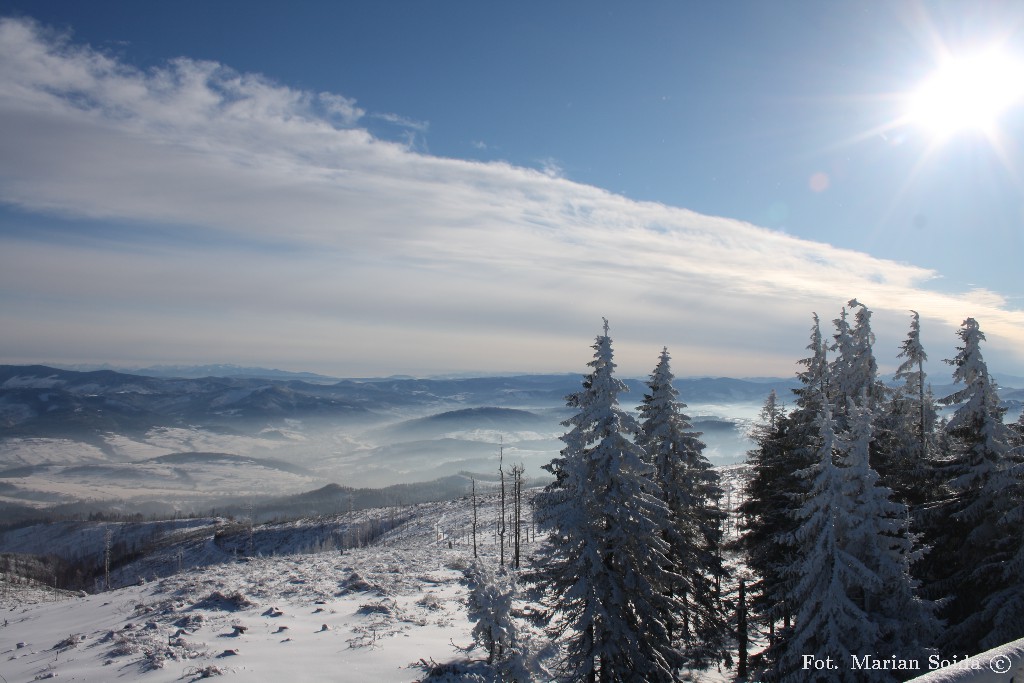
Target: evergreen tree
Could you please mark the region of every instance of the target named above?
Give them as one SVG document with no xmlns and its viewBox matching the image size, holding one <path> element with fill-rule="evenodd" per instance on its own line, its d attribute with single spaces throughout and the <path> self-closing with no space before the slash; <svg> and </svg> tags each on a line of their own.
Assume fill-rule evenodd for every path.
<svg viewBox="0 0 1024 683">
<path fill-rule="evenodd" d="M 467 598 L 468 618 L 475 623 L 472 632 L 474 644 L 488 652 L 487 661 L 499 674 L 499 680 L 526 683 L 531 680 L 526 643 L 512 615 L 513 604 L 517 591 L 515 577 L 502 566 L 496 574 L 479 561 L 475 561 L 469 570 L 470 590 Z"/>
<path fill-rule="evenodd" d="M 670 571 L 679 577 L 666 588 L 679 599 L 683 608 L 682 613 L 665 615 L 673 636 L 679 639 L 688 667 L 704 669 L 713 662 L 726 659 L 729 627 L 724 617 L 717 587 L 725 573 L 721 555 L 722 527 L 725 515 L 718 504 L 723 494 L 717 473 L 703 454 L 704 445 L 683 412 L 686 405 L 678 400 L 678 391 L 674 388 L 668 349 L 663 349 L 658 363 L 647 383 L 649 390 L 640 406 L 641 428 L 639 442 L 646 451 L 669 514 L 669 522 L 662 535 L 669 545 Z"/>
<path fill-rule="evenodd" d="M 797 376 L 802 385 L 794 390 L 797 407 L 786 417 L 773 393 L 762 411 L 760 425 L 754 436 L 757 447 L 748 454 L 754 474 L 746 486 L 745 500 L 740 509 L 744 531 L 740 543 L 749 566 L 760 578 L 752 587 L 754 595 L 752 605 L 757 618 L 768 630 L 768 647 L 755 656 L 753 665 L 768 675 L 779 666 L 779 654 L 784 651 L 791 629 L 793 613 L 798 606 L 792 596 L 798 575 L 791 569 L 797 561 L 796 548 L 790 541 L 798 526 L 798 512 L 808 490 L 808 480 L 799 474 L 813 465 L 817 454 L 818 423 L 822 410 L 827 406 L 828 364 L 818 316 L 814 313 L 808 348 L 810 355 L 798 362 L 805 367 Z"/>
<path fill-rule="evenodd" d="M 847 411 L 850 427 L 846 435 L 837 434 L 828 403 L 819 417 L 817 463 L 803 472 L 810 482 L 810 491 L 797 516 L 800 525 L 792 538 L 800 559 L 793 568 L 798 580 L 792 594 L 799 607 L 791 637 L 786 642 L 781 662 L 785 680 L 803 680 L 816 675 L 823 681 L 893 681 L 892 672 L 849 668 L 850 661 L 867 653 L 879 658 L 916 658 L 922 662 L 937 629 L 932 606 L 916 597 L 916 584 L 910 574 L 910 564 L 918 558 L 907 530 L 906 507 L 891 500 L 891 492 L 883 486 L 868 461 L 872 430 L 866 390 L 859 401 L 849 400 Z M 812 673 L 802 667 L 805 653 L 823 659 L 830 655 L 841 667 L 835 670 Z"/>
<path fill-rule="evenodd" d="M 832 321 L 836 330 L 831 348 L 833 352 L 833 359 L 828 368 L 830 382 L 828 389 L 828 397 L 833 406 L 833 417 L 839 430 L 847 428 L 847 415 L 846 408 L 850 399 L 858 395 L 865 379 L 858 375 L 857 350 L 853 332 L 848 320 L 847 308 L 843 307 L 838 318 Z"/>
<path fill-rule="evenodd" d="M 940 465 L 946 479 L 946 496 L 936 504 L 936 513 L 930 517 L 926 539 L 933 548 L 928 559 L 926 576 L 935 595 L 949 598 L 940 614 L 950 622 L 943 643 L 960 651 L 977 652 L 995 628 L 993 609 L 980 610 L 978 605 L 991 604 L 992 597 L 1005 588 L 1005 563 L 1020 548 L 1020 527 L 1004 523 L 1012 512 L 1014 484 L 1009 430 L 1002 422 L 1004 412 L 980 349 L 984 336 L 974 318 L 967 318 L 957 333 L 962 341 L 956 356 L 946 362 L 954 367 L 953 380 L 964 386 L 941 401 L 945 404 L 958 406 L 946 426 L 950 450 Z"/>
<path fill-rule="evenodd" d="M 894 501 L 892 491 L 885 486 L 870 464 L 869 456 L 872 439 L 872 416 L 865 391 L 859 403 L 851 401 L 848 410 L 851 422 L 849 432 L 841 442 L 842 455 L 840 461 L 844 482 L 844 495 L 850 505 L 846 549 L 877 577 L 877 583 L 863 585 L 859 594 L 860 603 L 872 622 L 879 627 L 879 638 L 872 653 L 879 657 L 914 658 L 923 661 L 939 630 L 934 604 L 918 598 L 919 583 L 912 577 L 911 565 L 921 559 L 923 552 L 913 546 L 915 538 L 910 532 L 908 509 L 904 504 Z"/>
<path fill-rule="evenodd" d="M 767 398 L 751 434 L 756 447 L 748 452 L 748 462 L 751 466 L 751 478 L 745 483 L 744 502 L 739 506 L 742 533 L 737 545 L 743 553 L 748 567 L 755 573 L 757 580 L 748 587 L 751 594 L 751 612 L 768 632 L 768 650 L 757 658 L 757 663 L 768 657 L 776 644 L 775 623 L 784 620 L 787 609 L 786 592 L 791 581 L 787 568 L 794 562 L 792 546 L 784 540 L 796 530 L 793 494 L 801 488 L 796 472 L 802 469 L 794 464 L 788 444 L 788 418 L 773 389 Z"/>
<path fill-rule="evenodd" d="M 564 638 L 566 674 L 578 681 L 670 681 L 682 660 L 670 641 L 664 615 L 682 609 L 678 600 L 661 589 L 679 578 L 667 571 L 669 547 L 660 532 L 669 526 L 668 512 L 643 449 L 630 440 L 639 432 L 636 420 L 618 406 L 618 395 L 627 389 L 614 375 L 613 351 L 605 320 L 604 334 L 596 338 L 592 371 L 584 380 L 582 390 L 567 397 L 567 403 L 578 411 L 562 424 L 570 429 L 561 438 L 566 446 L 548 466 L 556 480 L 536 497 L 537 522 L 548 532 L 548 541 L 540 550 L 539 572 L 533 578 L 543 590 L 553 636 Z"/>
<path fill-rule="evenodd" d="M 850 361 L 851 368 L 850 377 L 853 381 L 853 393 L 849 398 L 864 406 L 873 414 L 877 414 L 880 406 L 886 401 L 889 392 L 886 386 L 878 377 L 878 365 L 873 353 L 875 337 L 870 325 L 871 311 L 863 304 L 852 298 L 847 304 L 852 308 L 856 308 L 855 321 L 851 331 L 853 342 L 853 355 Z"/>
<path fill-rule="evenodd" d="M 1024 531 L 1024 465 L 1019 461 L 1024 454 L 1024 447 L 1018 445 L 1011 454 L 1012 462 L 1006 474 L 1005 489 L 1001 492 L 1007 511 L 998 518 L 995 533 L 997 546 L 990 562 L 997 571 L 996 578 L 997 584 L 983 602 L 981 619 L 988 631 L 980 641 L 981 649 L 988 649 L 1024 637 Z M 1024 425 L 1024 413 L 1020 423 Z"/>
<path fill-rule="evenodd" d="M 830 367 L 830 383 L 828 395 L 833 407 L 833 415 L 839 431 L 849 430 L 851 419 L 851 406 L 862 405 L 875 415 L 880 414 L 887 397 L 887 389 L 878 378 L 877 365 L 873 352 L 874 337 L 870 323 L 871 313 L 869 309 L 854 298 L 846 304 L 856 310 L 853 326 L 848 324 L 846 308 L 842 309 L 841 317 L 834 321 L 837 329 L 833 348 L 835 355 Z M 871 466 L 877 470 L 885 470 L 885 463 L 889 461 L 888 439 L 883 430 L 873 430 L 871 445 Z"/>
<path fill-rule="evenodd" d="M 889 457 L 879 464 L 878 471 L 883 480 L 894 492 L 896 499 L 916 510 L 930 501 L 938 487 L 931 461 L 935 455 L 935 429 L 937 413 L 924 370 L 927 355 L 920 341 L 920 319 L 917 311 L 912 311 L 911 325 L 906 339 L 902 342 L 898 357 L 904 359 L 893 376 L 897 385 L 893 396 L 882 416 L 888 441 L 886 450 Z"/>
<path fill-rule="evenodd" d="M 793 389 L 795 396 L 795 406 L 785 421 L 785 438 L 783 444 L 785 455 L 784 467 L 789 471 L 781 482 L 781 493 L 789 502 L 784 505 L 785 514 L 794 520 L 803 499 L 808 491 L 808 481 L 797 474 L 814 465 L 818 459 L 819 422 L 821 413 L 829 404 L 831 385 L 826 345 L 822 336 L 818 314 L 814 314 L 808 348 L 812 355 L 797 362 L 805 368 L 796 375 L 802 386 Z M 787 605 L 783 615 L 788 625 L 791 610 Z"/>
<path fill-rule="evenodd" d="M 847 482 L 836 460 L 841 452 L 830 407 L 825 402 L 816 422 L 818 434 L 815 464 L 802 472 L 809 483 L 809 492 L 797 515 L 799 524 L 792 538 L 799 559 L 792 570 L 797 580 L 792 592 L 793 603 L 799 606 L 792 633 L 783 647 L 780 663 L 784 680 L 805 681 L 864 681 L 864 672 L 853 670 L 842 664 L 835 670 L 814 672 L 803 670 L 802 659 L 805 654 L 832 657 L 835 662 L 849 663 L 851 656 L 874 652 L 881 630 L 871 619 L 859 597 L 866 591 L 874 593 L 883 588 L 878 578 L 860 559 L 850 552 L 853 503 L 846 495 Z"/>
</svg>

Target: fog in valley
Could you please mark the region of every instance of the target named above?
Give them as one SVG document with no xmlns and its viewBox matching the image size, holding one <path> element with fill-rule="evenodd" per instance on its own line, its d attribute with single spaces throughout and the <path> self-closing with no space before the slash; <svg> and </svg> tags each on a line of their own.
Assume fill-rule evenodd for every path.
<svg viewBox="0 0 1024 683">
<path fill-rule="evenodd" d="M 522 463 L 527 478 L 539 484 L 551 476 L 541 468 L 562 449 L 563 420 L 570 415 L 564 398 L 579 388 L 581 377 L 573 374 L 436 380 L 394 379 L 318 382 L 266 377 L 170 378 L 106 372 L 76 372 L 38 366 L 6 366 L 0 379 L 0 412 L 4 432 L 0 444 L 0 500 L 12 519 L 50 512 L 81 514 L 113 510 L 142 514 L 204 513 L 221 506 L 260 506 L 265 512 L 294 504 L 283 498 L 320 491 L 337 507 L 359 505 L 358 489 L 384 489 L 375 495 L 361 494 L 366 503 L 403 504 L 427 498 L 464 495 L 474 478 L 483 489 L 498 483 L 500 458 L 506 468 Z M 707 458 L 716 466 L 742 461 L 750 444 L 747 434 L 771 388 L 788 393 L 785 382 L 758 382 L 724 379 L 678 380 L 695 431 L 701 432 Z M 623 395 L 622 405 L 633 410 L 643 400 L 643 380 L 626 380 L 631 392 Z"/>
</svg>

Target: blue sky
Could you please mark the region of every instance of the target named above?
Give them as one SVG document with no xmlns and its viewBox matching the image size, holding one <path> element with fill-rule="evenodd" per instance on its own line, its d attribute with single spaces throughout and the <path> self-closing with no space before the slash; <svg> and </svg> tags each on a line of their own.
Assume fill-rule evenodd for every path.
<svg viewBox="0 0 1024 683">
<path fill-rule="evenodd" d="M 906 121 L 909 96 L 944 58 L 995 47 L 1024 59 L 1024 7 L 1018 3 L 756 2 L 717 3 L 135 2 L 14 2 L 4 4 L 0 101 L 0 314 L 5 362 L 114 363 L 238 362 L 349 375 L 491 371 L 577 371 L 586 361 L 603 315 L 609 318 L 624 373 L 647 373 L 664 343 L 673 351 L 677 375 L 789 375 L 804 350 L 812 310 L 829 320 L 854 296 L 875 310 L 876 354 L 890 367 L 913 308 L 922 312 L 926 348 L 934 359 L 952 356 L 958 322 L 973 315 L 987 333 L 992 370 L 1024 376 L 1024 103 L 1010 102 L 987 134 L 966 129 L 941 140 L 921 122 Z"/>
</svg>

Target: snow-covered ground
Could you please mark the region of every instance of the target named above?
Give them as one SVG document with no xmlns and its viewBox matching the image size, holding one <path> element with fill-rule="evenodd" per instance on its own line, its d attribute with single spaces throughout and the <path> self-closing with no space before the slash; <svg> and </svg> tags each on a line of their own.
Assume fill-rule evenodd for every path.
<svg viewBox="0 0 1024 683">
<path fill-rule="evenodd" d="M 362 547 L 335 549 L 360 539 L 344 532 L 369 527 L 374 520 L 393 519 L 393 510 L 367 510 L 331 518 L 257 527 L 252 542 L 256 557 L 236 559 L 237 548 L 215 538 L 222 525 L 184 522 L 166 527 L 167 544 L 159 553 L 120 570 L 119 578 L 138 573 L 146 582 L 92 595 L 71 594 L 42 586 L 3 586 L 0 593 L 3 624 L 0 630 L 0 672 L 7 683 L 53 678 L 80 681 L 142 680 L 151 682 L 193 680 L 222 674 L 234 680 L 363 682 L 416 681 L 427 675 L 423 665 L 484 656 L 481 651 L 459 652 L 473 641 L 465 603 L 467 594 L 465 571 L 473 561 L 472 506 L 467 499 L 419 505 L 406 510 L 395 525 Z M 495 529 L 498 496 L 488 492 L 479 505 L 478 551 L 482 561 L 496 565 L 499 552 Z M 694 680 L 729 681 L 728 672 L 696 673 Z M 524 559 L 537 544 L 531 535 L 523 545 Z M 320 552 L 297 554 L 295 548 L 315 546 Z M 543 635 L 524 624 L 542 645 Z M 245 546 L 246 533 L 233 542 Z M 291 538 L 291 545 L 281 545 L 281 538 Z"/>
<path fill-rule="evenodd" d="M 182 571 L 166 564 L 162 569 L 175 573 L 165 578 L 94 595 L 74 596 L 40 587 L 5 586 L 0 595 L 5 625 L 0 628 L 0 672 L 7 683 L 53 677 L 63 680 L 98 681 L 118 679 L 156 681 L 191 680 L 221 673 L 243 680 L 362 681 L 413 681 L 425 675 L 418 660 L 444 662 L 457 655 L 451 644 L 469 645 L 471 624 L 466 620 L 464 572 L 472 555 L 471 539 L 465 532 L 467 503 L 461 501 L 421 506 L 413 518 L 367 547 L 232 560 L 233 552 L 221 549 L 220 563 L 190 568 L 191 554 Z M 347 528 L 383 511 L 364 511 L 355 519 L 309 520 L 293 524 L 296 546 L 307 542 L 312 529 Z M 271 535 L 256 535 L 256 552 L 268 551 Z M 493 542 L 480 538 L 481 554 L 494 561 Z M 180 525 L 166 533 L 182 535 L 183 544 L 195 541 Z M 212 548 L 216 529 L 212 525 L 203 544 Z M 493 497 L 479 515 L 494 515 Z M 164 557 L 175 555 L 173 544 Z"/>
<path fill-rule="evenodd" d="M 452 641 L 469 644 L 460 556 L 447 550 L 421 554 L 414 568 L 401 550 L 376 548 L 337 553 L 262 559 L 192 571 L 144 585 L 93 595 L 9 608 L 0 635 L 3 677 L 9 683 L 57 676 L 67 680 L 100 681 L 120 678 L 162 682 L 202 678 L 220 672 L 245 680 L 274 681 L 411 681 L 424 674 L 414 663 L 421 658 L 445 660 L 453 656 Z"/>
</svg>

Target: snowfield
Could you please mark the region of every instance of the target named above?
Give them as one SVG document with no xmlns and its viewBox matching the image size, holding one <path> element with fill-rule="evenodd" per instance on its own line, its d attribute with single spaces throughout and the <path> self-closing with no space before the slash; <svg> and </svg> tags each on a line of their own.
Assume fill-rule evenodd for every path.
<svg viewBox="0 0 1024 683">
<path fill-rule="evenodd" d="M 390 509 L 365 510 L 334 517 L 255 526 L 251 536 L 237 523 L 232 538 L 217 538 L 226 525 L 181 521 L 166 525 L 160 550 L 110 573 L 113 586 L 132 580 L 137 584 L 89 595 L 72 594 L 45 586 L 4 585 L 0 590 L 3 625 L 0 629 L 0 674 L 7 683 L 49 679 L 83 681 L 137 680 L 151 682 L 191 681 L 221 675 L 234 680 L 265 681 L 397 682 L 422 680 L 428 673 L 425 665 L 486 658 L 484 651 L 459 651 L 472 644 L 472 623 L 467 619 L 467 570 L 472 562 L 472 505 L 465 499 L 417 505 L 397 513 Z M 500 553 L 494 530 L 499 498 L 490 491 L 478 499 L 478 549 L 481 560 L 495 567 Z M 549 645 L 540 630 L 521 619 L 537 649 Z M 694 673 L 693 681 L 726 681 L 730 672 Z M 356 530 L 371 530 L 375 521 L 385 530 L 365 545 Z M 105 528 L 99 523 L 87 545 L 97 548 Z M 532 534 L 523 546 L 526 557 L 538 545 Z M 39 539 L 55 547 L 69 540 Z M 251 542 L 255 557 L 241 557 Z M 506 539 L 506 562 L 512 556 Z M 393 527 L 379 522 L 396 519 Z"/>
<path fill-rule="evenodd" d="M 247 681 L 409 681 L 422 677 L 424 671 L 414 665 L 418 658 L 451 659 L 451 641 L 469 644 L 459 555 L 454 552 L 423 553 L 419 560 L 429 563 L 410 573 L 405 552 L 363 548 L 352 552 L 251 560 L 246 563 L 217 566 L 111 592 L 9 609 L 0 637 L 3 677 L 10 683 L 56 677 L 69 680 L 100 681 L 122 678 L 158 681 L 197 679 L 223 672 Z"/>
<path fill-rule="evenodd" d="M 220 563 L 188 568 L 186 563 L 202 559 L 189 552 L 184 570 L 161 579 L 93 595 L 71 595 L 38 587 L 5 586 L 0 598 L 6 623 L 0 630 L 0 672 L 7 683 L 57 677 L 62 680 L 101 681 L 118 679 L 156 681 L 192 680 L 222 674 L 253 681 L 413 681 L 426 675 L 419 660 L 445 662 L 458 656 L 452 644 L 469 646 L 471 624 L 466 620 L 464 571 L 472 558 L 472 539 L 465 534 L 472 508 L 464 501 L 418 506 L 417 514 L 367 547 L 235 560 L 222 549 Z M 311 529 L 352 528 L 376 511 L 363 511 L 356 519 L 308 520 L 293 525 L 296 546 L 309 542 Z M 492 538 L 480 538 L 481 555 L 493 562 L 497 557 Z M 177 571 L 170 557 L 177 553 L 172 544 L 164 553 L 164 571 Z M 494 497 L 478 513 L 493 520 Z M 120 573 L 152 568 L 152 559 Z M 204 546 L 210 548 L 215 531 L 211 526 Z M 168 533 L 196 540 L 178 528 Z"/>
</svg>

